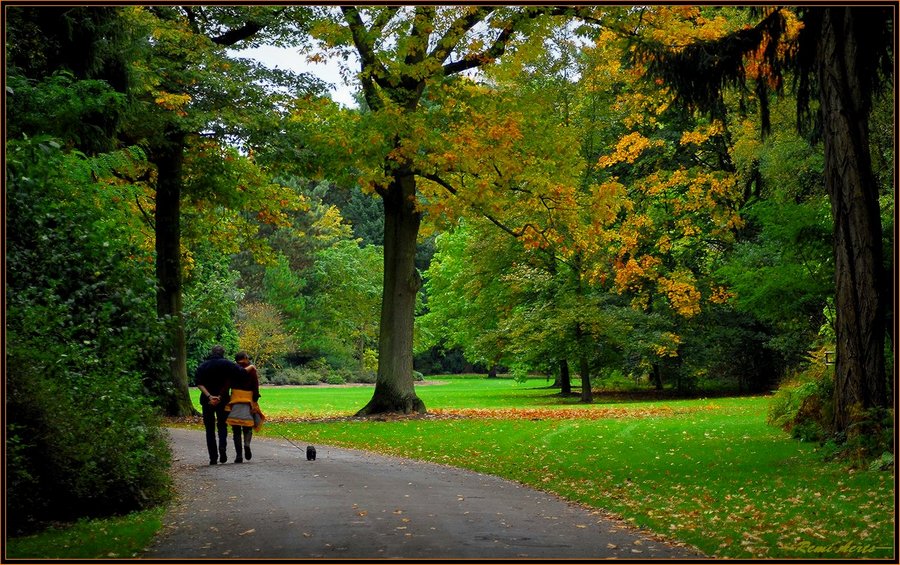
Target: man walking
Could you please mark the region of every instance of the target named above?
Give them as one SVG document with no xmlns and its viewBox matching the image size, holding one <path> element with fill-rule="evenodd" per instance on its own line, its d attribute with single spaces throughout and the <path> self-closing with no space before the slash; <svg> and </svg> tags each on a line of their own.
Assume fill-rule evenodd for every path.
<svg viewBox="0 0 900 565">
<path fill-rule="evenodd" d="M 209 357 L 196 369 L 195 382 L 201 393 L 200 401 L 206 434 L 206 441 L 209 454 L 210 465 L 227 462 L 227 455 L 226 451 L 228 436 L 227 414 L 225 408 L 229 401 L 228 382 L 244 378 L 244 371 L 240 366 L 224 357 L 225 351 L 221 345 L 214 345 L 211 350 Z"/>
</svg>

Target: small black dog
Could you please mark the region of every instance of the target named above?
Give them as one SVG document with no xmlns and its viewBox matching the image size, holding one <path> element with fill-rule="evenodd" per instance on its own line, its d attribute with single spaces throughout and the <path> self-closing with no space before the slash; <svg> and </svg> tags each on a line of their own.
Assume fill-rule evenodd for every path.
<svg viewBox="0 0 900 565">
<path fill-rule="evenodd" d="M 314 446 L 307 446 L 306 450 L 306 454 L 307 460 L 312 461 L 316 460 L 316 450 Z"/>
</svg>

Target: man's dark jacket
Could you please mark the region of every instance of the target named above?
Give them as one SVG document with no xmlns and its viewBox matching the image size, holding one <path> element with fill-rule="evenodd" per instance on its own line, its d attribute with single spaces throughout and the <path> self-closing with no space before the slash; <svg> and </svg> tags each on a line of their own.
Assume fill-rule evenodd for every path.
<svg viewBox="0 0 900 565">
<path fill-rule="evenodd" d="M 201 364 L 197 369 L 195 375 L 195 385 L 204 385 L 212 396 L 221 396 L 221 407 L 229 402 L 228 382 L 244 378 L 245 372 L 238 364 L 222 357 L 212 357 Z M 201 392 L 200 401 L 202 406 L 208 405 L 209 399 Z"/>
</svg>

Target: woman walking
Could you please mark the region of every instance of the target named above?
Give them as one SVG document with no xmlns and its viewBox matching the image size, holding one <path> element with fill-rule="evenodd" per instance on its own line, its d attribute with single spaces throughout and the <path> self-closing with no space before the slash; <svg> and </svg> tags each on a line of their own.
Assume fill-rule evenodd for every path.
<svg viewBox="0 0 900 565">
<path fill-rule="evenodd" d="M 245 457 L 249 461 L 252 457 L 250 445 L 254 428 L 259 429 L 265 419 L 257 403 L 260 397 L 258 373 L 256 367 L 251 364 L 248 355 L 244 352 L 239 352 L 235 357 L 236 363 L 243 369 L 240 376 L 235 376 L 229 384 L 231 391 L 230 401 L 225 408 L 229 413 L 226 423 L 232 426 L 233 439 L 236 452 L 235 463 L 242 463 Z"/>
</svg>

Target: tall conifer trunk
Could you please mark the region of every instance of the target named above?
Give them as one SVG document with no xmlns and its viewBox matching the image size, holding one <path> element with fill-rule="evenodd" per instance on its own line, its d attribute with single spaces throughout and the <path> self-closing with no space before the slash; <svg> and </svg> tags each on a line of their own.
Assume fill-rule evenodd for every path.
<svg viewBox="0 0 900 565">
<path fill-rule="evenodd" d="M 857 51 L 862 38 L 858 37 L 858 27 L 854 25 L 855 9 L 848 7 L 824 8 L 819 50 L 819 75 L 824 133 L 825 165 L 825 182 L 830 194 L 834 224 L 836 332 L 836 367 L 834 401 L 834 424 L 837 431 L 845 431 L 852 422 L 854 410 L 887 405 L 884 357 L 884 299 L 881 282 L 883 276 L 881 226 L 877 184 L 872 174 L 865 89 L 857 72 Z"/>
<path fill-rule="evenodd" d="M 181 132 L 169 136 L 167 145 L 153 153 L 153 158 L 158 170 L 155 213 L 157 296 L 157 313 L 160 318 L 170 317 L 169 351 L 170 359 L 170 385 L 167 389 L 169 393 L 165 399 L 165 408 L 168 415 L 177 416 L 187 416 L 194 412 L 189 394 L 186 364 L 186 344 L 183 319 L 182 299 L 181 246 L 180 213 L 184 136 Z"/>
<path fill-rule="evenodd" d="M 416 183 L 413 173 L 404 167 L 395 170 L 392 182 L 382 194 L 385 221 L 384 232 L 384 276 L 379 343 L 379 359 L 377 380 L 373 396 L 369 403 L 358 412 L 358 416 L 388 412 L 425 413 L 425 405 L 417 396 L 414 389 L 413 366 L 413 325 L 417 293 L 422 283 L 421 278 L 415 267 L 416 243 L 421 220 L 421 213 L 415 209 Z"/>
</svg>

